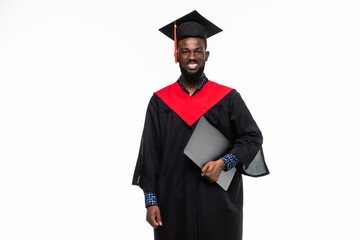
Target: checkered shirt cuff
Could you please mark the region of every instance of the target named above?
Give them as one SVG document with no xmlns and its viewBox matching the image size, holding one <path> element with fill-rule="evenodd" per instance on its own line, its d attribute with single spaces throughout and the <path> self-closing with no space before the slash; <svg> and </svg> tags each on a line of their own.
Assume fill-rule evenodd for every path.
<svg viewBox="0 0 360 240">
<path fill-rule="evenodd" d="M 145 203 L 146 207 L 150 206 L 157 205 L 157 198 L 156 193 L 147 191 L 144 191 L 145 199 Z"/>
<path fill-rule="evenodd" d="M 226 168 L 225 171 L 227 171 L 231 169 L 237 165 L 240 161 L 237 158 L 233 153 L 230 153 L 226 155 L 221 158 L 225 163 L 226 164 Z"/>
</svg>

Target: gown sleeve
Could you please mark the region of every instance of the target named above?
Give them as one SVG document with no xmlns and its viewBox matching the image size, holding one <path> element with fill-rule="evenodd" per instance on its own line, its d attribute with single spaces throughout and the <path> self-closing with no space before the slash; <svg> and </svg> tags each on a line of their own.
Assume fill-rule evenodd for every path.
<svg viewBox="0 0 360 240">
<path fill-rule="evenodd" d="M 156 193 L 157 187 L 158 171 L 159 167 L 159 161 L 161 158 L 161 143 L 159 125 L 159 119 L 158 102 L 156 97 L 154 93 L 151 99 L 148 106 L 146 114 L 144 129 L 142 135 L 139 153 L 133 177 L 132 185 L 137 185 L 145 191 L 150 192 Z"/>
<path fill-rule="evenodd" d="M 269 174 L 269 171 L 265 162 L 262 146 L 263 139 L 262 134 L 251 114 L 238 92 L 237 91 L 231 104 L 230 113 L 230 122 L 232 130 L 235 135 L 235 140 L 234 145 L 231 151 L 239 160 L 240 162 L 236 167 L 244 174 L 250 176 L 256 177 L 263 176 Z"/>
</svg>

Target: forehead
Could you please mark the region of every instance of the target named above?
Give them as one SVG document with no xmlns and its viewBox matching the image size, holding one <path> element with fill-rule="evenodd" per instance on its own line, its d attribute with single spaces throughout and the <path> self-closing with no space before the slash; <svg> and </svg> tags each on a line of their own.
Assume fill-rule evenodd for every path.
<svg viewBox="0 0 360 240">
<path fill-rule="evenodd" d="M 184 38 L 186 39 L 179 40 L 178 45 L 179 48 L 187 48 L 192 49 L 192 48 L 196 49 L 197 48 L 201 48 L 205 49 L 205 40 L 201 38 Z"/>
</svg>

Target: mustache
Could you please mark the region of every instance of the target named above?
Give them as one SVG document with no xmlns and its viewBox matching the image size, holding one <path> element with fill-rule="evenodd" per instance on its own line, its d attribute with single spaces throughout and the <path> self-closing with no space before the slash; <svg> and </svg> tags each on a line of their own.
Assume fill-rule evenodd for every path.
<svg viewBox="0 0 360 240">
<path fill-rule="evenodd" d="M 198 64 L 199 62 L 196 60 L 190 60 L 185 63 L 187 64 L 194 63 Z"/>
</svg>

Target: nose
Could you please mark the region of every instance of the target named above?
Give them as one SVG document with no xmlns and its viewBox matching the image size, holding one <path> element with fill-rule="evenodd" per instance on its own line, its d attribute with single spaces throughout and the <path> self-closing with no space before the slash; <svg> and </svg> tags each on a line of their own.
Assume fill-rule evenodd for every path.
<svg viewBox="0 0 360 240">
<path fill-rule="evenodd" d="M 194 51 L 190 51 L 188 58 L 190 60 L 195 60 L 196 58 L 195 52 Z"/>
</svg>

